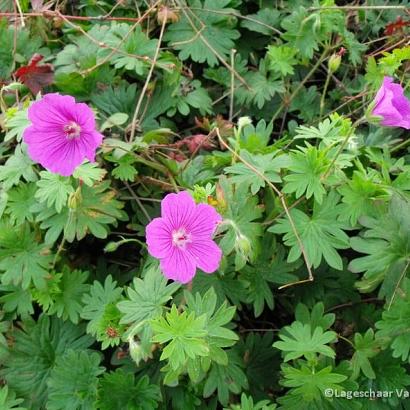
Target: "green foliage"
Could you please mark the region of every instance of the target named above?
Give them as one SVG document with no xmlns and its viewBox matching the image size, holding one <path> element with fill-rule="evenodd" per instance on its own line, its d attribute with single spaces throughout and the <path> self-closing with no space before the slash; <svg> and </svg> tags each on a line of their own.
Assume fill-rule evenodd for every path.
<svg viewBox="0 0 410 410">
<path fill-rule="evenodd" d="M 315 267 L 319 266 L 323 258 L 332 267 L 341 271 L 343 267 L 342 259 L 335 249 L 345 249 L 349 247 L 349 239 L 347 235 L 343 230 L 345 227 L 344 223 L 337 220 L 340 213 L 338 203 L 340 197 L 333 191 L 324 199 L 322 204 L 315 202 L 313 206 L 313 212 L 311 217 L 297 209 L 289 211 L 306 252 L 309 263 Z M 267 230 L 271 232 L 285 234 L 284 239 L 286 246 L 292 246 L 287 258 L 288 262 L 292 262 L 301 256 L 301 250 L 296 237 L 288 218 L 282 218 L 273 226 Z"/>
<path fill-rule="evenodd" d="M 54 317 L 50 318 L 43 314 L 36 323 L 31 320 L 23 323 L 23 329 L 15 329 L 13 332 L 14 344 L 8 348 L 8 356 L 1 373 L 11 388 L 24 399 L 28 408 L 33 409 L 44 408 L 49 391 L 47 384 L 52 370 L 56 366 L 57 360 L 65 355 L 68 348 L 77 351 L 81 351 L 91 345 L 92 339 L 83 334 L 83 327 L 62 321 Z M 69 368 L 76 370 L 74 364 L 69 364 Z M 77 375 L 71 382 L 75 382 Z"/>
<path fill-rule="evenodd" d="M 402 86 L 408 98 L 410 47 L 405 43 L 410 29 L 404 9 L 408 2 L 350 2 L 320 1 L 220 0 L 130 1 L 110 2 L 85 0 L 56 2 L 0 0 L 0 373 L 0 409 L 56 409 L 149 410 L 153 409 L 308 410 L 383 410 L 408 408 L 405 392 L 410 384 L 410 345 L 408 338 L 410 307 L 410 149 L 405 123 L 387 127 L 372 115 L 375 96 L 386 75 Z M 149 222 L 163 215 L 161 202 L 168 193 L 188 191 L 197 203 L 210 205 L 222 216 L 212 237 L 223 253 L 218 269 L 209 275 L 198 269 L 192 282 L 184 285 L 166 279 L 145 236 Z M 94 112 L 96 130 L 105 136 L 92 162 L 86 160 L 69 176 L 56 175 L 31 159 L 23 133 L 35 119 L 30 106 L 46 94 L 59 92 L 89 106 Z M 169 244 L 168 252 L 188 252 L 202 241 L 201 232 L 190 232 L 185 250 Z M 394 392 L 376 400 L 348 396 L 351 392 L 368 390 Z M 161 233 L 171 241 L 176 220 Z M 181 224 L 189 232 L 194 225 L 180 213 Z M 45 127 L 42 131 L 51 143 L 56 135 Z M 328 388 L 347 397 L 325 397 Z M 33 95 L 33 82 L 40 87 L 40 93 Z"/>
<path fill-rule="evenodd" d="M 104 368 L 99 366 L 101 358 L 98 353 L 94 352 L 90 353 L 85 351 L 77 351 L 69 349 L 61 356 L 56 359 L 55 364 L 51 372 L 48 383 L 49 399 L 47 403 L 47 409 L 54 410 L 61 410 L 65 408 L 72 410 L 78 409 L 85 410 L 92 409 L 96 400 L 98 381 L 97 376 L 103 372 Z"/>
<path fill-rule="evenodd" d="M 149 378 L 145 375 L 136 381 L 135 376 L 131 373 L 126 372 L 121 369 L 119 369 L 114 372 L 104 374 L 100 381 L 98 395 L 98 408 L 102 410 L 120 410 L 124 409 L 149 410 L 158 408 L 158 402 L 161 398 L 160 390 L 158 386 L 151 384 Z"/>
</svg>

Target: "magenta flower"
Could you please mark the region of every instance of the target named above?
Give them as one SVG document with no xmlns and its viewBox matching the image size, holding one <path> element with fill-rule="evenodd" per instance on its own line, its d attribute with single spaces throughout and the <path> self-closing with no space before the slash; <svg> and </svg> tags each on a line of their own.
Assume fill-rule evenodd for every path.
<svg viewBox="0 0 410 410">
<path fill-rule="evenodd" d="M 205 204 L 196 204 L 190 195 L 186 192 L 181 192 L 177 194 L 169 194 L 162 200 L 161 207 L 162 216 L 151 221 L 146 228 L 146 236 L 149 253 L 160 260 L 160 266 L 163 273 L 168 279 L 172 279 L 182 283 L 188 283 L 195 275 L 197 267 L 207 273 L 212 273 L 218 269 L 222 254 L 221 250 L 212 239 L 213 234 L 221 217 L 212 206 Z"/>
<path fill-rule="evenodd" d="M 97 132 L 95 128 L 95 120 L 93 112 L 85 103 L 76 103 L 74 98 L 70 96 L 64 96 L 57 93 L 45 94 L 42 99 L 32 104 L 28 110 L 28 117 L 32 124 L 24 130 L 23 140 L 28 146 L 28 154 L 32 160 L 39 163 L 45 168 L 51 172 L 66 176 L 72 175 L 75 168 L 81 164 L 86 158 L 93 163 L 95 156 L 95 151 L 102 141 L 103 135 Z"/>
<path fill-rule="evenodd" d="M 382 117 L 381 125 L 399 127 L 410 129 L 410 100 L 404 96 L 403 88 L 398 84 L 393 83 L 393 78 L 389 77 L 384 77 L 383 83 L 381 87 L 378 91 L 375 98 L 375 106 L 372 112 L 373 115 Z"/>
</svg>

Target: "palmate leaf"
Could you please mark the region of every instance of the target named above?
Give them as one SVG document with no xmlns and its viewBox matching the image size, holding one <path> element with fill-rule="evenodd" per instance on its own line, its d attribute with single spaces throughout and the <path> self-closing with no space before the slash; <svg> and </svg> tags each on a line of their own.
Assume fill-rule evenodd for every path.
<svg viewBox="0 0 410 410">
<path fill-rule="evenodd" d="M 68 196 L 75 191 L 70 182 L 70 178 L 65 177 L 46 171 L 41 171 L 40 174 L 41 178 L 36 184 L 38 188 L 37 192 L 35 193 L 35 197 L 41 202 L 45 202 L 48 207 L 55 207 L 57 213 L 61 212 L 62 208 L 67 204 Z"/>
<path fill-rule="evenodd" d="M 123 68 L 130 71 L 135 71 L 136 74 L 141 75 L 148 69 L 151 63 L 141 57 L 153 58 L 156 50 L 158 40 L 154 39 L 150 40 L 142 30 L 141 25 L 132 26 L 131 24 L 113 22 L 103 41 L 112 49 L 102 48 L 98 48 L 98 59 L 102 60 L 109 55 L 110 57 L 108 61 L 118 69 Z M 121 51 L 113 53 L 113 49 Z"/>
<path fill-rule="evenodd" d="M 271 154 L 259 155 L 251 154 L 246 150 L 241 150 L 240 153 L 241 157 L 254 167 L 261 174 L 271 182 L 281 182 L 281 179 L 279 175 L 280 170 L 288 165 L 288 159 L 287 155 L 279 155 Z M 235 175 L 230 179 L 237 184 L 243 184 L 250 187 L 252 195 L 255 195 L 261 188 L 265 187 L 265 180 L 246 165 L 241 162 L 231 166 L 225 167 L 225 173 Z"/>
<path fill-rule="evenodd" d="M 2 222 L 0 230 L 0 269 L 3 273 L 1 276 L 1 282 L 6 285 L 12 284 L 19 285 L 26 290 L 32 282 L 36 288 L 41 288 L 45 286 L 45 278 L 48 273 L 48 269 L 54 257 L 50 253 L 47 245 L 38 243 L 35 233 L 31 231 L 29 226 L 25 224 L 15 227 Z"/>
<path fill-rule="evenodd" d="M 136 381 L 134 373 L 128 373 L 121 369 L 118 369 L 114 372 L 104 374 L 99 384 L 97 408 L 101 410 L 152 410 L 158 408 L 158 403 L 161 399 L 160 386 L 151 383 L 147 375 L 145 375 Z"/>
<path fill-rule="evenodd" d="M 284 177 L 285 183 L 283 190 L 284 193 L 295 193 L 296 198 L 298 198 L 305 194 L 308 199 L 313 195 L 315 199 L 320 205 L 326 192 L 321 178 L 327 169 L 330 163 L 324 151 L 319 150 L 314 146 L 307 144 L 307 147 L 299 147 L 299 150 L 293 150 L 289 157 L 289 174 Z"/>
<path fill-rule="evenodd" d="M 176 281 L 167 286 L 167 281 L 160 271 L 158 267 L 153 267 L 146 272 L 144 279 L 134 278 L 132 287 L 126 288 L 127 299 L 117 304 L 118 309 L 124 314 L 120 323 L 128 324 L 132 323 L 136 325 L 142 325 L 142 323 L 161 315 L 167 302 L 172 299 L 172 295 L 177 291 L 180 286 Z"/>
<path fill-rule="evenodd" d="M 329 265 L 335 269 L 342 270 L 343 266 L 342 259 L 335 249 L 345 249 L 349 248 L 349 238 L 343 230 L 346 224 L 337 220 L 340 213 L 339 206 L 339 196 L 336 192 L 332 191 L 325 197 L 322 204 L 314 203 L 312 216 L 307 215 L 298 209 L 293 208 L 290 212 L 297 230 L 305 249 L 310 264 L 315 268 L 319 266 L 323 257 Z M 291 247 L 287 260 L 290 262 L 294 261 L 301 256 L 301 250 L 295 235 L 287 218 L 281 218 L 277 224 L 267 229 L 271 232 L 284 234 L 284 241 L 286 245 Z"/>
<path fill-rule="evenodd" d="M 310 368 L 303 364 L 299 369 L 286 364 L 282 364 L 283 380 L 280 382 L 286 387 L 291 388 L 290 392 L 278 400 L 281 404 L 285 405 L 285 409 L 291 409 L 302 402 L 308 410 L 327 408 L 324 402 L 326 400 L 323 396 L 324 389 L 329 389 L 341 391 L 344 390 L 341 383 L 348 379 L 346 375 L 334 372 L 331 366 L 325 367 L 319 370 Z"/>
<path fill-rule="evenodd" d="M 113 280 L 111 275 L 108 275 L 102 285 L 99 281 L 95 281 L 90 288 L 89 292 L 84 294 L 82 301 L 84 305 L 81 313 L 81 317 L 89 321 L 87 325 L 87 333 L 96 336 L 101 326 L 106 310 L 109 306 L 114 306 L 120 300 L 122 293 L 122 289 L 116 286 L 117 282 Z"/>
<path fill-rule="evenodd" d="M 206 325 L 207 318 L 205 314 L 198 317 L 193 313 L 183 312 L 179 314 L 175 305 L 172 305 L 170 312 L 166 313 L 164 317 L 159 317 L 151 321 L 151 325 L 154 333 L 154 335 L 151 341 L 166 345 L 163 349 L 160 360 L 168 359 L 168 363 L 173 370 L 177 371 L 186 364 L 188 358 L 194 359 L 200 356 L 209 356 L 210 350 L 206 338 L 207 334 Z"/>
<path fill-rule="evenodd" d="M 64 233 L 65 240 L 72 243 L 75 239 L 80 240 L 84 238 L 86 234 L 90 233 L 96 237 L 103 239 L 107 237 L 109 230 L 108 224 L 116 224 L 118 220 L 122 220 L 126 219 L 126 215 L 122 210 L 123 204 L 119 201 L 115 199 L 115 192 L 109 189 L 109 181 L 104 181 L 100 183 L 92 186 L 83 185 L 80 191 L 77 191 L 71 207 L 65 206 L 59 214 L 54 209 L 48 208 L 45 203 L 38 204 L 32 208 L 33 212 L 38 213 L 36 219 L 41 223 L 40 228 L 47 230 L 45 237 L 46 243 L 52 243 L 56 241 L 61 233 Z"/>
<path fill-rule="evenodd" d="M 327 345 L 327 344 L 336 340 L 336 333 L 332 331 L 323 331 L 321 327 L 312 328 L 310 324 L 306 324 L 296 321 L 290 326 L 283 328 L 279 335 L 282 340 L 274 343 L 273 346 L 287 353 L 284 356 L 284 362 L 304 356 L 308 360 L 312 359 L 317 354 L 321 354 L 333 358 L 335 357 L 335 351 Z"/>
<path fill-rule="evenodd" d="M 56 316 L 65 320 L 69 319 L 72 323 L 78 324 L 80 313 L 82 310 L 82 298 L 89 288 L 89 284 L 83 283 L 88 279 L 89 272 L 78 270 L 70 271 L 66 265 L 63 269 L 61 280 L 58 284 L 58 290 L 52 297 L 52 301 L 51 305 L 47 311 L 48 314 L 56 314 Z"/>
<path fill-rule="evenodd" d="M 14 155 L 10 156 L 4 165 L 0 165 L 0 179 L 3 183 L 3 188 L 7 190 L 14 185 L 16 185 L 23 179 L 28 182 L 32 182 L 37 180 L 37 176 L 33 168 L 34 163 L 30 159 L 20 145 L 18 145 L 15 150 Z"/>
<path fill-rule="evenodd" d="M 92 342 L 92 338 L 85 335 L 83 326 L 70 324 L 54 317 L 51 318 L 42 314 L 36 323 L 31 319 L 23 323 L 22 329 L 14 328 L 12 335 L 15 342 L 9 348 L 9 355 L 3 364 L 3 368 L 0 373 L 4 377 L 8 384 L 17 394 L 25 399 L 25 405 L 31 410 L 37 410 L 44 409 L 48 393 L 47 382 L 57 359 L 66 353 L 67 349 L 82 350 L 88 348 Z"/>
<path fill-rule="evenodd" d="M 190 9 L 185 9 L 187 14 L 181 12 L 180 20 L 176 23 L 170 25 L 164 37 L 171 47 L 179 51 L 179 58 L 184 61 L 190 58 L 194 61 L 200 63 L 205 62 L 212 67 L 220 63 L 214 52 L 207 46 L 207 42 L 221 57 L 227 57 L 232 49 L 235 45 L 234 40 L 238 39 L 240 35 L 238 31 L 233 28 L 237 22 L 232 24 L 232 18 L 225 14 L 212 13 L 212 10 L 226 13 L 233 9 L 225 8 L 232 0 L 206 0 L 203 2 L 199 0 L 189 0 Z"/>
<path fill-rule="evenodd" d="M 357 378 L 361 371 L 368 379 L 375 379 L 376 376 L 369 359 L 377 355 L 381 349 L 382 341 L 379 339 L 375 339 L 373 329 L 369 328 L 364 335 L 359 334 L 361 333 L 356 333 L 354 337 L 354 347 L 355 351 L 351 360 L 352 366 L 353 371 L 352 376 L 353 379 Z"/>
<path fill-rule="evenodd" d="M 102 357 L 97 352 L 81 351 L 69 349 L 62 355 L 57 358 L 47 383 L 48 387 L 48 400 L 46 406 L 47 410 L 93 410 L 97 394 L 98 379 L 97 376 L 104 372 L 104 367 L 99 366 Z"/>
<path fill-rule="evenodd" d="M 284 86 L 283 81 L 272 75 L 272 73 L 269 74 L 266 60 L 260 60 L 258 71 L 249 71 L 242 75 L 248 86 L 247 88 L 243 83 L 241 83 L 237 79 L 237 85 L 238 87 L 235 96 L 239 104 L 243 104 L 247 105 L 254 104 L 258 109 L 262 109 L 268 101 L 269 101 L 278 93 L 283 93 L 285 89 Z"/>
<path fill-rule="evenodd" d="M 283 46 L 269 46 L 268 49 L 267 56 L 269 63 L 269 69 L 282 75 L 283 76 L 294 73 L 294 66 L 298 63 L 298 59 L 296 57 L 298 53 L 298 50 L 294 48 L 282 45 Z"/>
<path fill-rule="evenodd" d="M 19 225 L 23 224 L 26 221 L 33 222 L 33 215 L 30 210 L 31 206 L 35 204 L 34 196 L 36 192 L 36 186 L 32 183 L 27 184 L 19 184 L 19 186 L 14 187 L 7 192 L 7 196 L 8 195 L 6 208 L 4 213 L 8 215 L 12 224 Z"/>
<path fill-rule="evenodd" d="M 384 201 L 387 196 L 386 190 L 370 177 L 358 171 L 354 171 L 352 178 L 343 186 L 338 189 L 338 191 L 342 196 L 342 201 L 343 205 L 341 206 L 340 219 L 349 221 L 352 226 L 355 226 L 361 216 L 376 216 L 375 207 L 378 200 Z"/>
<path fill-rule="evenodd" d="M 16 396 L 14 392 L 10 390 L 9 389 L 7 385 L 6 385 L 0 388 L 0 408 L 3 410 L 28 410 L 24 407 L 19 406 L 25 400 L 18 398 L 16 400 Z"/>
<path fill-rule="evenodd" d="M 219 244 L 226 255 L 230 254 L 234 250 L 237 239 L 238 231 L 248 239 L 251 245 L 250 256 L 251 262 L 256 256 L 258 249 L 258 237 L 262 235 L 261 225 L 254 221 L 262 216 L 262 210 L 258 206 L 258 199 L 249 195 L 248 187 L 240 184 L 235 186 L 227 178 L 221 178 L 220 183 L 223 191 L 224 197 L 228 207 L 224 215 L 225 219 L 231 220 L 235 223 L 236 229 L 230 227 L 221 240 Z M 235 267 L 238 270 L 244 266 L 246 262 L 246 258 L 237 252 L 235 259 Z"/>
<path fill-rule="evenodd" d="M 394 292 L 396 285 L 400 279 L 401 275 L 405 275 L 410 259 L 410 225 L 408 216 L 410 212 L 410 203 L 407 199 L 394 195 L 389 205 L 388 213 L 384 213 L 382 208 L 377 218 L 361 218 L 360 223 L 367 228 L 361 236 L 351 238 L 350 242 L 353 249 L 367 255 L 352 260 L 349 265 L 349 269 L 354 272 L 364 272 L 364 276 L 357 284 L 358 289 L 363 292 L 369 292 L 373 290 L 382 283 L 379 294 L 390 299 Z"/>
<path fill-rule="evenodd" d="M 202 296 L 198 293 L 194 295 L 188 291 L 184 293 L 187 303 L 187 308 L 188 312 L 195 312 L 195 316 L 199 317 L 206 314 L 206 322 L 205 326 L 207 333 L 206 339 L 209 349 L 209 355 L 211 360 L 223 365 L 227 365 L 228 359 L 226 352 L 221 348 L 232 346 L 238 339 L 237 334 L 226 327 L 232 319 L 235 313 L 236 307 L 228 307 L 225 301 L 217 310 L 217 296 L 212 287 Z"/>
<path fill-rule="evenodd" d="M 245 27 L 249 30 L 266 35 L 272 35 L 273 31 L 271 27 L 276 27 L 280 21 L 281 14 L 278 10 L 271 8 L 262 8 L 255 14 L 250 15 L 246 16 L 248 18 L 241 21 L 241 27 Z"/>
<path fill-rule="evenodd" d="M 244 366 L 242 358 L 232 348 L 227 352 L 228 356 L 228 363 L 226 366 L 213 363 L 210 370 L 203 388 L 203 397 L 208 398 L 217 390 L 218 400 L 223 406 L 228 404 L 230 393 L 234 394 L 238 394 L 243 390 L 248 388 L 248 381 L 243 369 Z"/>
<path fill-rule="evenodd" d="M 231 404 L 229 408 L 224 408 L 224 410 L 275 410 L 277 407 L 277 405 L 272 403 L 268 400 L 264 400 L 254 403 L 254 399 L 250 396 L 249 397 L 244 393 L 243 392 L 241 396 L 241 400 L 240 404 Z"/>
<path fill-rule="evenodd" d="M 408 335 L 410 327 L 410 279 L 406 278 L 402 281 L 400 293 L 399 291 L 395 297 L 394 300 L 389 309 L 383 310 L 382 319 L 376 323 L 376 328 L 379 330 L 375 333 L 377 338 L 386 338 L 389 342 L 393 357 L 399 358 L 403 361 L 410 361 L 410 341 Z"/>
<path fill-rule="evenodd" d="M 22 319 L 26 319 L 29 315 L 34 313 L 32 293 L 31 295 L 30 289 L 24 290 L 20 286 L 6 285 L 0 285 L 0 290 L 2 294 L 0 298 L 0 303 L 2 303 L 2 309 L 6 312 L 11 312 L 19 315 Z"/>
</svg>

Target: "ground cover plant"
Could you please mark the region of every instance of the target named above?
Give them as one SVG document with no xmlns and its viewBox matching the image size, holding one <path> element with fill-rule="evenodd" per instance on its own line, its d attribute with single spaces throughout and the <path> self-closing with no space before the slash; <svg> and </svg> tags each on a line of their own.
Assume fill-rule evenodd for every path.
<svg viewBox="0 0 410 410">
<path fill-rule="evenodd" d="M 120 409 L 245 409 L 408 409 L 410 377 L 410 184 L 409 5 L 408 1 L 202 0 L 0 0 L 0 409 Z"/>
</svg>

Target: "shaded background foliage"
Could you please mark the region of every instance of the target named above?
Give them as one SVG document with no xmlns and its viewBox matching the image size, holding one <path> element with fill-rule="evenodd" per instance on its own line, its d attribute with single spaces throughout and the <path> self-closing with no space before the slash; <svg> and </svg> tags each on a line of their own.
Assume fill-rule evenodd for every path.
<svg viewBox="0 0 410 410">
<path fill-rule="evenodd" d="M 109 1 L 0 1 L 0 104 L 1 108 L 0 225 L 0 343 L 1 373 L 0 407 L 6 409 L 168 409 L 295 409 L 302 401 L 305 409 L 377 409 L 406 408 L 405 395 L 395 392 L 409 386 L 409 291 L 410 239 L 409 208 L 410 173 L 407 132 L 362 121 L 385 74 L 408 86 L 408 1 L 333 2 L 241 0 Z M 189 189 L 197 201 L 213 204 L 229 223 L 216 235 L 225 257 L 217 274 L 198 274 L 187 288 L 166 282 L 144 246 L 144 226 L 159 213 L 159 202 L 167 192 Z M 29 159 L 20 137 L 27 124 L 27 108 L 39 90 L 71 95 L 95 108 L 100 129 L 106 136 L 96 164 L 82 164 L 71 177 L 65 178 L 42 170 Z M 326 387 L 339 390 L 393 390 L 394 394 L 374 400 L 325 398 Z"/>
</svg>

